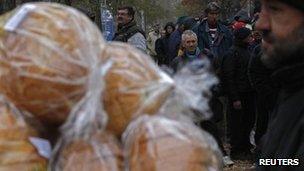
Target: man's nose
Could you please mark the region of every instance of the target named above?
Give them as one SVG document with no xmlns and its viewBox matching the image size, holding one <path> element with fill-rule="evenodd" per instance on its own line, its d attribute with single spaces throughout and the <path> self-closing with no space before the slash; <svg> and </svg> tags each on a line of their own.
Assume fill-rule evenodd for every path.
<svg viewBox="0 0 304 171">
<path fill-rule="evenodd" d="M 256 29 L 261 31 L 270 30 L 271 30 L 270 16 L 269 15 L 268 11 L 265 6 L 263 6 L 258 20 L 256 24 Z"/>
</svg>

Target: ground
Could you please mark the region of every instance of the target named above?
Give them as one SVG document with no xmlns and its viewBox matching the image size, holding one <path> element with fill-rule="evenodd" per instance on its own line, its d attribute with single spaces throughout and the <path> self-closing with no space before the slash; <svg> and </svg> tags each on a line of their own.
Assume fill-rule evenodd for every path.
<svg viewBox="0 0 304 171">
<path fill-rule="evenodd" d="M 252 168 L 253 164 L 254 164 L 253 161 L 245 160 L 246 157 L 244 155 L 244 160 L 233 160 L 234 164 L 234 165 L 230 167 L 226 167 L 225 166 L 224 171 L 254 171 L 256 170 Z M 229 144 L 225 143 L 224 142 L 224 147 L 227 152 L 230 153 L 230 148 L 231 148 Z"/>
<path fill-rule="evenodd" d="M 224 171 L 253 171 L 256 169 L 249 169 L 252 167 L 252 163 L 248 161 L 234 161 L 235 163 L 232 167 L 228 167 L 224 168 Z"/>
</svg>

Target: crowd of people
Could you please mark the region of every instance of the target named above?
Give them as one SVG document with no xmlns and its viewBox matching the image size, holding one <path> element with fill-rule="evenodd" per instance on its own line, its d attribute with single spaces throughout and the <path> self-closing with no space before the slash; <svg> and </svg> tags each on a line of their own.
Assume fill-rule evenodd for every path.
<svg viewBox="0 0 304 171">
<path fill-rule="evenodd" d="M 240 16 L 236 16 L 233 22 L 228 24 L 218 20 L 222 9 L 216 2 L 209 3 L 202 18 L 196 18 L 184 16 L 179 18 L 176 23 L 172 22 L 167 23 L 163 28 L 158 24 L 154 26 L 152 31 L 146 35 L 136 24 L 134 17 L 135 13 L 132 7 L 123 7 L 118 9 L 117 14 L 118 29 L 113 40 L 126 42 L 149 54 L 157 64 L 168 69 L 170 74 L 174 74 L 187 63 L 197 59 L 208 60 L 212 65 L 214 70 L 220 81 L 212 90 L 213 96 L 210 101 L 210 107 L 213 112 L 213 117 L 209 120 L 198 123 L 202 128 L 214 136 L 223 154 L 225 165 L 233 165 L 233 160 L 249 159 L 254 162 L 261 158 L 286 159 L 296 158 L 304 161 L 304 95 L 303 86 L 304 82 L 303 73 L 303 56 L 304 2 L 299 0 L 261 0 L 261 8 L 256 8 L 254 16 L 249 20 L 245 20 Z M 223 146 L 223 137 L 217 124 L 224 119 L 226 114 L 227 129 L 226 134 L 228 142 L 231 146 L 229 154 Z M 287 170 L 285 167 L 279 166 L 271 170 Z M 299 167 L 287 169 L 294 170 L 303 169 L 303 162 Z M 257 166 L 261 170 L 270 170 L 266 167 Z M 254 143 L 250 138 L 254 131 Z"/>
</svg>

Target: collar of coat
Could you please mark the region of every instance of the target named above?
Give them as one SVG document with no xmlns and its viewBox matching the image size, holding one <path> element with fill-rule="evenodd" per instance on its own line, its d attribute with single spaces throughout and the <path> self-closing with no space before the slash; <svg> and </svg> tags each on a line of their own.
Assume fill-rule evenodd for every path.
<svg viewBox="0 0 304 171">
<path fill-rule="evenodd" d="M 118 34 L 123 33 L 130 29 L 132 27 L 136 27 L 137 25 L 134 19 L 132 20 L 128 23 L 120 27 L 119 26 L 117 32 Z"/>
<path fill-rule="evenodd" d="M 205 20 L 201 22 L 200 25 L 201 26 L 200 29 L 201 27 L 200 31 L 205 31 L 207 33 L 209 32 L 209 28 L 207 20 Z M 221 33 L 226 33 L 228 31 L 226 27 L 222 24 L 219 22 L 217 22 L 217 31 Z"/>
<path fill-rule="evenodd" d="M 276 83 L 278 83 L 283 89 L 287 90 L 296 91 L 300 89 L 303 89 L 304 85 L 304 62 L 300 63 L 283 67 L 278 69 L 274 72 L 273 71 L 272 77 Z"/>
</svg>

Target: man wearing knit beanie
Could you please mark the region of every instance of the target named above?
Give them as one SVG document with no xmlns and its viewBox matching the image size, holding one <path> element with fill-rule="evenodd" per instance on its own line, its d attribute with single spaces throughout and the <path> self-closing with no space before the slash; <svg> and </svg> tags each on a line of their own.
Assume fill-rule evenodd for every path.
<svg viewBox="0 0 304 171">
<path fill-rule="evenodd" d="M 263 32 L 263 40 L 262 47 L 264 53 L 262 57 L 263 63 L 276 71 L 272 75 L 272 79 L 276 82 L 280 89 L 276 105 L 270 117 L 267 132 L 262 140 L 261 148 L 261 154 L 257 161 L 258 171 L 304 171 L 304 0 L 262 0 L 262 10 L 260 14 L 260 18 L 256 24 L 256 28 Z M 271 163 L 265 163 L 265 159 L 271 159 Z"/>
<path fill-rule="evenodd" d="M 304 4 L 303 0 L 281 0 L 281 2 L 285 3 L 294 7 L 302 11 L 304 11 Z"/>
<path fill-rule="evenodd" d="M 251 158 L 251 151 L 250 151 L 253 147 L 250 142 L 250 133 L 254 126 L 255 118 L 254 95 L 254 91 L 251 86 L 248 78 L 247 71 L 248 64 L 250 57 L 250 53 L 248 49 L 249 44 L 252 40 L 251 34 L 251 30 L 244 27 L 239 29 L 234 32 L 234 44 L 227 52 L 224 57 L 222 68 L 222 76 L 223 86 L 228 98 L 227 111 L 227 118 L 231 136 L 230 139 L 231 149 L 230 154 L 233 160 L 238 160 L 244 158 Z"/>
</svg>

